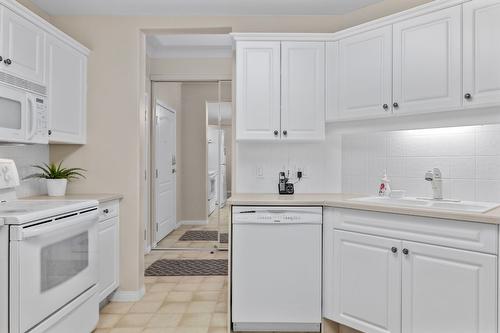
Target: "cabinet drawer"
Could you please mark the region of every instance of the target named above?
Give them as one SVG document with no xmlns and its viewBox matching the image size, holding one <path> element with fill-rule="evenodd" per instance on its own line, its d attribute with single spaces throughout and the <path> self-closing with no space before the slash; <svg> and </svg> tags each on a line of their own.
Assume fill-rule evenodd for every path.
<svg viewBox="0 0 500 333">
<path fill-rule="evenodd" d="M 346 209 L 329 209 L 325 211 L 325 220 L 329 220 L 333 221 L 333 227 L 337 229 L 389 237 L 450 247 L 494 254 L 498 254 L 498 234 L 497 225 L 421 217 Z"/>
<path fill-rule="evenodd" d="M 119 205 L 118 201 L 108 201 L 110 202 L 106 202 L 99 205 L 99 221 L 101 222 L 119 215 Z"/>
</svg>

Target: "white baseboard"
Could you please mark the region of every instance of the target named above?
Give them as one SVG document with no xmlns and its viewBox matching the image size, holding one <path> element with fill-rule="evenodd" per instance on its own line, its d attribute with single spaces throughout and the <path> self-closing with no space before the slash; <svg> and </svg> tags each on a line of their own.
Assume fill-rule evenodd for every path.
<svg viewBox="0 0 500 333">
<path fill-rule="evenodd" d="M 142 299 L 145 294 L 145 286 L 142 286 L 142 288 L 138 290 L 134 291 L 123 291 L 117 290 L 114 294 L 111 299 L 111 301 L 116 302 L 136 302 Z"/>
<path fill-rule="evenodd" d="M 177 226 L 184 225 L 204 225 L 208 224 L 208 220 L 204 219 L 206 220 L 182 220 L 177 223 Z"/>
</svg>

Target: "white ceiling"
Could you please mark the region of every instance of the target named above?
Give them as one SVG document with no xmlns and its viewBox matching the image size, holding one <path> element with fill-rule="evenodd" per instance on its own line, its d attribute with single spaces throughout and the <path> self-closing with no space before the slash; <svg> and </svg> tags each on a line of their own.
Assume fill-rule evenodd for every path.
<svg viewBox="0 0 500 333">
<path fill-rule="evenodd" d="M 149 35 L 147 38 L 147 45 L 148 55 L 153 58 L 228 58 L 232 57 L 232 38 L 227 34 L 171 34 L 167 35 Z"/>
<path fill-rule="evenodd" d="M 344 14 L 365 6 L 382 1 L 383 0 L 34 0 L 32 1 L 51 15 L 176 15 L 295 15 L 325 15 Z"/>
</svg>

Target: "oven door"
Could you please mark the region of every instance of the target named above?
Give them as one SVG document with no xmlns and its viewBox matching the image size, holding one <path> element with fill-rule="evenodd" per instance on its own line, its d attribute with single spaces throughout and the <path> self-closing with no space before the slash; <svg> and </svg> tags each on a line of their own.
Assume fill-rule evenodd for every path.
<svg viewBox="0 0 500 333">
<path fill-rule="evenodd" d="M 5 142 L 21 142 L 26 140 L 27 132 L 26 128 L 28 120 L 28 101 L 27 94 L 23 90 L 3 85 L 0 85 L 0 141 Z"/>
<path fill-rule="evenodd" d="M 53 314 L 97 283 L 98 277 L 98 262 L 97 253 L 98 247 L 97 224 L 98 218 L 97 209 L 86 213 L 55 219 L 48 222 L 25 227 L 11 227 L 10 256 L 10 292 L 10 324 L 12 333 L 25 332 L 32 328 Z"/>
</svg>

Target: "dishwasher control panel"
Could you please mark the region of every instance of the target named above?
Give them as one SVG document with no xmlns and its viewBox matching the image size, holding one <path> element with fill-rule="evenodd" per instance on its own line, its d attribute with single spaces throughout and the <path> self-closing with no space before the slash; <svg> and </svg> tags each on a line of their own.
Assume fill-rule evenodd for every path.
<svg viewBox="0 0 500 333">
<path fill-rule="evenodd" d="M 237 206 L 233 206 L 233 224 L 244 223 L 259 223 L 268 224 L 272 223 L 295 224 L 322 224 L 322 207 L 274 207 L 268 206 L 259 207 Z"/>
</svg>

